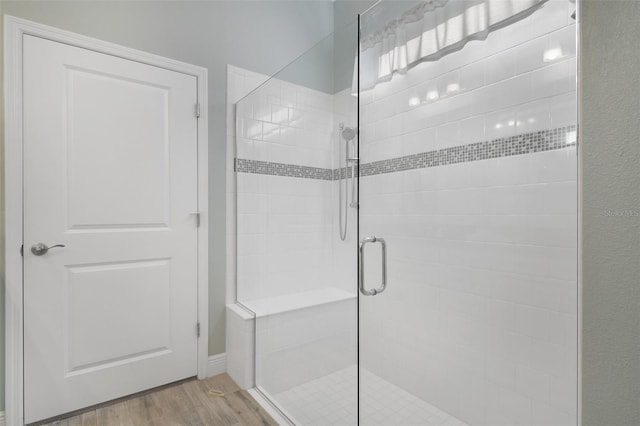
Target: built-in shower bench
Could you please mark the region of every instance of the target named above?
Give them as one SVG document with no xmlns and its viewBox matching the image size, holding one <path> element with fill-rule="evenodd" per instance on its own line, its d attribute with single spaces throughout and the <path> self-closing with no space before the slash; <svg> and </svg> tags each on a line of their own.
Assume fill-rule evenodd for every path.
<svg viewBox="0 0 640 426">
<path fill-rule="evenodd" d="M 277 296 L 260 299 L 241 302 L 243 306 L 254 314 L 258 318 L 266 316 L 279 314 L 341 301 L 356 298 L 355 294 L 336 288 L 322 288 L 303 292 Z"/>
<path fill-rule="evenodd" d="M 240 386 L 246 389 L 258 386 L 271 392 L 276 393 L 321 375 L 326 375 L 352 364 L 355 360 L 356 340 L 355 318 L 356 314 L 356 294 L 336 288 L 329 287 L 297 293 L 252 300 L 226 305 L 226 339 L 227 371 Z M 278 359 L 288 359 L 287 366 L 273 363 Z"/>
</svg>

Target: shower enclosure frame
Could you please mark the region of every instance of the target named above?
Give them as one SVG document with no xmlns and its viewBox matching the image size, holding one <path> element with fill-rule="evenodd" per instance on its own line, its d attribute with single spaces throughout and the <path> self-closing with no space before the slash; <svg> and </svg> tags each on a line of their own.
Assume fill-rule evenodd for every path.
<svg viewBox="0 0 640 426">
<path fill-rule="evenodd" d="M 577 270 L 576 293 L 577 317 L 576 325 L 577 347 L 576 357 L 577 361 L 576 403 L 577 411 L 577 424 L 580 425 L 582 412 L 581 389 L 582 378 L 581 373 L 582 351 L 582 332 L 581 334 L 582 311 L 581 295 L 582 291 L 581 260 L 582 256 L 581 235 L 582 212 L 581 207 L 582 200 L 581 193 L 582 154 L 580 132 L 581 119 L 580 114 L 581 89 L 580 84 L 580 60 L 581 56 L 580 47 L 581 15 L 582 1 L 576 0 L 576 15 L 575 20 L 576 40 L 576 65 L 578 69 L 577 73 L 576 92 L 577 102 L 576 106 L 578 114 L 576 123 L 577 131 L 576 153 L 577 169 L 577 195 L 576 199 L 578 207 L 577 212 L 577 260 L 576 264 Z M 228 288 L 233 287 L 234 298 L 227 299 L 230 304 L 239 302 L 235 296 L 235 287 L 236 283 L 235 279 L 229 283 Z M 360 365 L 360 330 L 361 324 L 357 323 L 358 345 L 357 360 Z M 362 15 L 381 2 L 378 1 L 365 11 L 358 15 L 358 29 L 360 27 Z M 356 193 L 359 202 L 360 192 L 360 178 L 359 173 L 356 182 Z M 356 268 L 358 289 L 361 279 L 361 272 L 358 261 Z M 360 389 L 357 394 L 358 414 L 360 420 Z M 277 409 L 279 408 L 265 397 L 264 397 L 270 408 Z M 357 310 L 360 309 L 360 298 L 364 296 L 358 290 L 357 295 L 358 299 Z M 355 226 L 360 237 L 360 221 L 356 220 Z M 360 146 L 358 142 L 356 158 L 361 159 Z M 357 112 L 357 123 L 360 124 L 360 108 Z M 356 61 L 358 75 L 360 75 L 360 62 Z M 238 195 L 234 193 L 233 201 L 235 204 Z M 233 227 L 228 229 L 237 230 L 235 222 L 233 222 Z M 233 164 L 234 153 L 229 164 Z M 394 286 L 392 278 L 389 285 Z M 377 263 L 377 258 L 370 260 Z M 235 248 L 232 254 L 236 255 Z M 373 286 L 378 283 L 369 283 Z M 234 262 L 234 268 L 238 264 Z"/>
<path fill-rule="evenodd" d="M 582 224 L 583 220 L 582 213 L 582 157 L 581 122 L 582 124 L 581 111 L 582 100 L 581 93 L 581 48 L 582 14 L 583 0 L 575 0 L 576 8 L 575 14 L 576 28 L 576 62 L 577 66 L 576 73 L 576 101 L 577 119 L 576 124 L 577 128 L 576 147 L 577 175 L 576 179 L 577 183 L 577 255 L 576 263 L 577 269 L 577 289 L 576 293 L 577 317 L 576 329 L 577 341 L 577 380 L 576 387 L 577 426 L 582 426 L 582 342 L 583 338 L 582 331 L 582 319 L 583 315 L 582 290 L 583 290 L 582 279 L 583 274 L 582 267 Z"/>
</svg>

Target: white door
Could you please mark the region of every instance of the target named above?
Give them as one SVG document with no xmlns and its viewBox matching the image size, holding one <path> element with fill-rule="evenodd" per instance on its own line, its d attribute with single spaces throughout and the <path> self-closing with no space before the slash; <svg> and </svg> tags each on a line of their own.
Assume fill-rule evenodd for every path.
<svg viewBox="0 0 640 426">
<path fill-rule="evenodd" d="M 197 100 L 196 77 L 32 36 L 25 36 L 23 68 L 24 88 L 24 356 L 25 422 L 34 422 L 197 374 L 197 223 L 197 120 L 193 111 Z M 61 245 L 38 257 L 30 249 L 36 244 Z"/>
</svg>

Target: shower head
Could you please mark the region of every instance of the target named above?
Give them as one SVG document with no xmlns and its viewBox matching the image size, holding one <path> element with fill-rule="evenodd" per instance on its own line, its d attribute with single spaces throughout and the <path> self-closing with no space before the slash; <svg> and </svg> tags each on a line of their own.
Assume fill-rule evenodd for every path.
<svg viewBox="0 0 640 426">
<path fill-rule="evenodd" d="M 350 141 L 355 138 L 357 134 L 357 130 L 352 127 L 342 127 L 341 130 L 341 135 L 346 141 Z"/>
</svg>

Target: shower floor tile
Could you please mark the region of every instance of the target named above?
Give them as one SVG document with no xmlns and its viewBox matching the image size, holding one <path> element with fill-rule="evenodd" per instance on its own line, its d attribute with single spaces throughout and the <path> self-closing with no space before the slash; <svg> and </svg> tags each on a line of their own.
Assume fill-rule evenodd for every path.
<svg viewBox="0 0 640 426">
<path fill-rule="evenodd" d="M 357 410 L 356 387 L 357 380 L 356 367 L 352 366 L 271 396 L 271 400 L 275 403 L 299 426 L 348 426 L 357 424 Z M 361 378 L 363 385 L 361 399 L 361 426 L 463 426 L 467 424 L 364 369 L 361 369 Z"/>
</svg>

